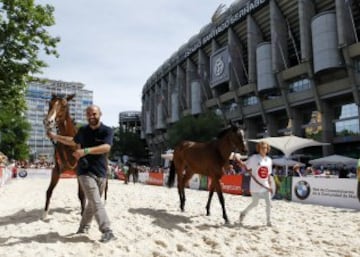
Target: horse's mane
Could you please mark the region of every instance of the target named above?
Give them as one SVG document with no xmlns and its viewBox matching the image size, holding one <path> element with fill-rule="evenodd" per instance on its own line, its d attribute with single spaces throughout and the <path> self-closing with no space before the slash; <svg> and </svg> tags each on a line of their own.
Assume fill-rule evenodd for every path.
<svg viewBox="0 0 360 257">
<path fill-rule="evenodd" d="M 220 139 L 224 137 L 229 131 L 230 130 L 233 128 L 230 126 L 228 127 L 227 127 L 223 129 L 218 133 L 217 138 L 218 139 Z"/>
<path fill-rule="evenodd" d="M 66 95 L 64 94 L 53 94 L 52 97 L 52 99 L 62 99 L 66 98 Z"/>
</svg>

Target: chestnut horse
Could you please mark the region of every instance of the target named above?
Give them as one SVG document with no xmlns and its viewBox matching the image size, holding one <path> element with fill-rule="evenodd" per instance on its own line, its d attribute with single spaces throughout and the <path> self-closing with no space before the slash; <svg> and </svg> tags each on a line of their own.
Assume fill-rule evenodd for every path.
<svg viewBox="0 0 360 257">
<path fill-rule="evenodd" d="M 54 95 L 53 94 L 49 104 L 49 109 L 47 114 L 44 120 L 44 124 L 47 131 L 51 130 L 55 128 L 57 133 L 64 136 L 74 137 L 77 131 L 73 121 L 69 113 L 69 106 L 68 102 L 73 99 L 75 95 L 73 94 L 64 98 Z M 48 214 L 50 199 L 52 195 L 53 191 L 59 180 L 60 176 L 62 172 L 72 170 L 76 171 L 77 165 L 77 161 L 72 154 L 76 148 L 59 143 L 53 143 L 55 148 L 54 157 L 54 161 L 55 165 L 52 171 L 51 177 L 51 181 L 46 193 L 46 200 L 43 218 L 46 218 Z M 78 182 L 78 196 L 80 200 L 81 204 L 81 213 L 82 215 L 85 205 L 85 196 L 83 191 Z"/>
<path fill-rule="evenodd" d="M 173 154 L 173 159 L 170 168 L 169 178 L 167 184 L 169 187 L 173 186 L 175 178 L 175 171 L 177 174 L 177 183 L 180 200 L 180 207 L 181 211 L 184 211 L 185 201 L 185 186 L 195 172 L 209 177 L 211 180 L 210 190 L 206 207 L 207 215 L 210 215 L 210 207 L 211 201 L 214 191 L 216 191 L 222 208 L 225 223 L 229 222 L 227 217 L 222 189 L 220 184 L 220 180 L 223 174 L 223 167 L 228 163 L 231 152 L 237 149 L 244 154 L 247 150 L 244 138 L 244 134 L 243 130 L 231 123 L 229 127 L 220 132 L 216 140 L 203 143 L 201 142 L 183 141 L 175 147 Z"/>
</svg>

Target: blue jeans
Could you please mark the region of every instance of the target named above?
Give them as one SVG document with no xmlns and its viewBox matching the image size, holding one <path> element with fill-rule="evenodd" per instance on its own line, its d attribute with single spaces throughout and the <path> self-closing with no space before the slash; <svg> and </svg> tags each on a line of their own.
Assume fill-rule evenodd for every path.
<svg viewBox="0 0 360 257">
<path fill-rule="evenodd" d="M 106 178 L 101 178 L 93 176 L 80 175 L 78 178 L 81 185 L 84 191 L 87 202 L 84 212 L 82 216 L 80 224 L 80 229 L 86 226 L 90 226 L 91 222 L 94 216 L 99 226 L 99 230 L 103 233 L 110 230 L 110 222 L 108 217 L 104 206 L 102 202 L 101 197 L 104 191 L 106 183 Z"/>
</svg>

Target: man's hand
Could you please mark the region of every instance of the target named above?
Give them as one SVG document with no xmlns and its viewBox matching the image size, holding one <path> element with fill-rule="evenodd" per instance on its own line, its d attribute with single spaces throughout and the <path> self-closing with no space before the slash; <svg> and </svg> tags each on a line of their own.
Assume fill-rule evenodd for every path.
<svg viewBox="0 0 360 257">
<path fill-rule="evenodd" d="M 85 156 L 85 152 L 84 149 L 77 149 L 77 150 L 73 152 L 73 156 L 78 160 L 82 157 Z"/>
<path fill-rule="evenodd" d="M 49 139 L 55 139 L 56 136 L 57 135 L 50 130 L 47 130 L 46 134 Z"/>
</svg>

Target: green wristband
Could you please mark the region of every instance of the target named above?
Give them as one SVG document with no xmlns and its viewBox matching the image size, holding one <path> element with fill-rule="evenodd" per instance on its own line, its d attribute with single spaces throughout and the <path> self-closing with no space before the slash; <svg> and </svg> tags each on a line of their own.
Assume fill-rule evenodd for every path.
<svg viewBox="0 0 360 257">
<path fill-rule="evenodd" d="M 90 153 L 90 150 L 88 148 L 84 148 L 84 154 L 86 155 Z"/>
</svg>

